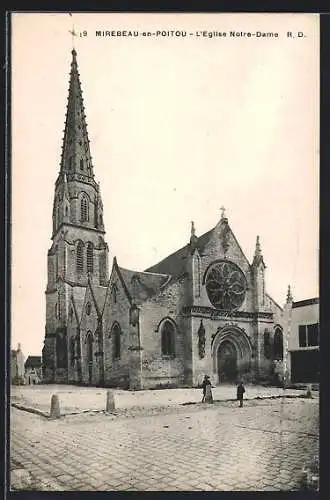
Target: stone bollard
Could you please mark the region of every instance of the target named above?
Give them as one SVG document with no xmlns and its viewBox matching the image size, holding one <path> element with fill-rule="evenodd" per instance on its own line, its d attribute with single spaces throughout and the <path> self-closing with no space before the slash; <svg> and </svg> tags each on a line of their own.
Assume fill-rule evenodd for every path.
<svg viewBox="0 0 330 500">
<path fill-rule="evenodd" d="M 307 398 L 311 398 L 313 397 L 312 394 L 312 387 L 310 383 L 307 387 L 306 396 Z"/>
<path fill-rule="evenodd" d="M 51 418 L 53 419 L 60 418 L 61 414 L 60 413 L 60 409 L 59 398 L 57 394 L 53 394 L 51 398 L 50 419 Z"/>
<path fill-rule="evenodd" d="M 106 407 L 106 411 L 109 412 L 110 412 L 115 409 L 115 400 L 114 395 L 112 391 L 107 391 Z"/>
</svg>

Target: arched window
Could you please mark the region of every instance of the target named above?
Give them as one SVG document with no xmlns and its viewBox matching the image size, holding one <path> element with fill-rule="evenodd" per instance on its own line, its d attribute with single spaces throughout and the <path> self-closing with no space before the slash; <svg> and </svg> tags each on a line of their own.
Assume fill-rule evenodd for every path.
<svg viewBox="0 0 330 500">
<path fill-rule="evenodd" d="M 87 197 L 84 194 L 81 199 L 81 222 L 88 221 L 89 219 L 89 206 Z"/>
<path fill-rule="evenodd" d="M 67 343 L 65 334 L 63 332 L 59 332 L 56 337 L 56 359 L 57 363 L 56 363 L 58 368 L 66 368 L 67 366 Z"/>
<path fill-rule="evenodd" d="M 65 216 L 68 216 L 68 206 L 66 206 L 65 211 Z"/>
<path fill-rule="evenodd" d="M 280 360 L 283 359 L 283 336 L 282 331 L 280 328 L 276 328 L 274 336 L 273 355 L 274 359 Z"/>
<path fill-rule="evenodd" d="M 86 338 L 87 348 L 87 361 L 90 363 L 94 362 L 93 361 L 93 339 L 91 331 L 88 331 L 87 334 Z"/>
<path fill-rule="evenodd" d="M 89 242 L 87 246 L 87 271 L 91 273 L 93 272 L 93 244 Z"/>
<path fill-rule="evenodd" d="M 80 240 L 77 245 L 76 262 L 76 268 L 78 273 L 82 273 L 84 268 L 84 247 L 82 242 Z"/>
<path fill-rule="evenodd" d="M 113 287 L 112 288 L 111 290 L 113 302 L 116 303 L 117 301 L 117 288 L 115 284 L 111 286 Z"/>
<path fill-rule="evenodd" d="M 115 323 L 112 328 L 111 336 L 112 338 L 112 345 L 113 359 L 120 359 L 121 351 L 121 331 L 120 326 L 116 323 Z"/>
<path fill-rule="evenodd" d="M 83 170 L 84 166 L 84 161 L 82 157 L 80 160 L 80 169 Z"/>
<path fill-rule="evenodd" d="M 264 335 L 264 356 L 266 359 L 270 359 L 272 354 L 271 352 L 271 348 L 270 333 L 268 330 L 265 330 Z"/>
<path fill-rule="evenodd" d="M 58 305 L 56 302 L 55 307 L 55 316 L 58 320 Z"/>
<path fill-rule="evenodd" d="M 162 355 L 168 355 L 173 356 L 175 353 L 175 347 L 174 343 L 175 339 L 175 332 L 173 324 L 169 321 L 165 321 L 162 327 L 161 334 L 161 347 Z"/>
</svg>

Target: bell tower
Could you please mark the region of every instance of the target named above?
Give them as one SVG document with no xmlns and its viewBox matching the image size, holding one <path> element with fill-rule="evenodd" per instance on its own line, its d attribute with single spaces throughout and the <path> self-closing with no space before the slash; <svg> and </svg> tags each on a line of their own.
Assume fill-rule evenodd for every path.
<svg viewBox="0 0 330 500">
<path fill-rule="evenodd" d="M 106 286 L 108 279 L 108 246 L 104 239 L 105 233 L 100 185 L 95 180 L 94 171 L 87 129 L 86 117 L 78 68 L 76 50 L 72 49 L 72 56 L 67 108 L 59 174 L 55 183 L 52 220 L 52 245 L 48 252 L 48 276 L 46 294 L 46 328 L 43 355 L 44 372 L 46 380 L 57 381 L 65 381 L 67 371 L 66 332 L 68 301 L 74 287 L 86 287 L 89 279 L 93 285 Z M 62 338 L 62 343 L 58 341 L 58 337 Z"/>
</svg>

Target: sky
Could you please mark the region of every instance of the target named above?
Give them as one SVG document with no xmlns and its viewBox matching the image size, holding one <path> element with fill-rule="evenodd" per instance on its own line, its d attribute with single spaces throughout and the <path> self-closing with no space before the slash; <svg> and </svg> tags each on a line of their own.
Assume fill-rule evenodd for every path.
<svg viewBox="0 0 330 500">
<path fill-rule="evenodd" d="M 229 223 L 247 258 L 252 261 L 258 234 L 266 266 L 266 291 L 282 306 L 285 301 L 287 288 L 290 283 L 295 301 L 318 296 L 319 166 L 319 16 L 314 14 L 152 14 L 14 13 L 12 19 L 12 296 L 11 340 L 14 348 L 20 341 L 24 355 L 41 355 L 45 324 L 45 293 L 47 278 L 47 252 L 51 245 L 54 184 L 58 175 L 67 101 L 72 44 L 72 24 L 78 36 L 74 37 L 81 80 L 95 177 L 100 182 L 110 263 L 115 255 L 120 266 L 142 271 L 189 242 L 191 221 L 195 222 L 196 234 L 201 235 L 216 225 L 221 215 L 220 207 L 225 206 Z M 139 37 L 95 36 L 98 31 L 139 31 Z M 187 31 L 187 36 L 142 36 L 142 31 L 171 31 Z M 278 33 L 278 37 L 230 36 L 231 31 L 247 33 L 256 31 Z M 202 36 L 203 31 L 226 33 L 226 36 Z"/>
</svg>

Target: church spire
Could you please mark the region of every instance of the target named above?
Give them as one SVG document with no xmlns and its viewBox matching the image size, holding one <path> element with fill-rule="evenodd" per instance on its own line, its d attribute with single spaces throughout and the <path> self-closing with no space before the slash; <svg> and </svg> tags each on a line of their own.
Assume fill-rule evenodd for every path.
<svg viewBox="0 0 330 500">
<path fill-rule="evenodd" d="M 77 58 L 77 51 L 73 49 L 70 75 L 69 90 L 67 109 L 61 160 L 61 174 L 66 173 L 68 180 L 80 180 L 94 184 L 93 178 L 94 178 L 92 162 L 92 158 L 90 152 L 89 140 L 87 130 L 86 116 L 84 110 L 81 86 L 78 69 Z"/>
</svg>

